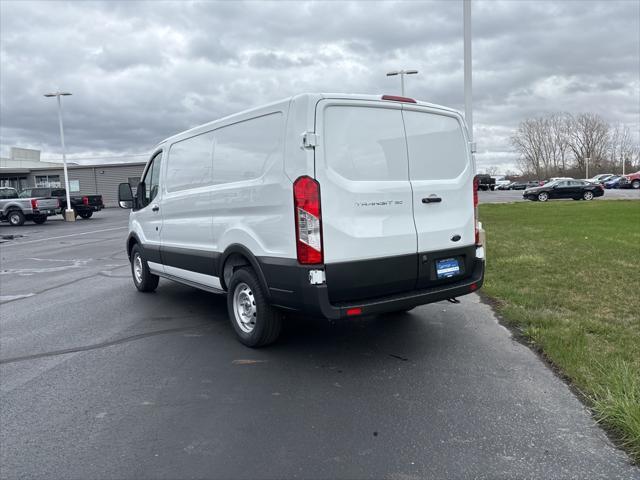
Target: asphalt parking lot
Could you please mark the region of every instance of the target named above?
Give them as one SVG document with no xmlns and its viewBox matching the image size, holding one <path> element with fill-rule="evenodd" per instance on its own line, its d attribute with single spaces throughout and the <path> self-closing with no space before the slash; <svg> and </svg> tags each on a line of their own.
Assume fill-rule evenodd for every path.
<svg viewBox="0 0 640 480">
<path fill-rule="evenodd" d="M 251 351 L 237 342 L 227 318 L 225 298 L 162 280 L 156 293 L 142 294 L 134 290 L 124 249 L 127 211 L 109 208 L 90 219 L 67 225 L 56 216 L 44 225 L 26 224 L 18 229 L 0 224 L 0 430 L 1 478 L 167 478 L 388 478 L 401 480 L 432 478 L 640 478 L 640 472 L 615 448 L 572 392 L 533 352 L 513 339 L 478 295 L 463 297 L 459 305 L 443 302 L 418 308 L 408 314 L 359 319 L 338 323 L 302 318 L 289 318 L 283 338 L 270 348 Z M 494 199 L 518 192 L 482 192 Z"/>
</svg>

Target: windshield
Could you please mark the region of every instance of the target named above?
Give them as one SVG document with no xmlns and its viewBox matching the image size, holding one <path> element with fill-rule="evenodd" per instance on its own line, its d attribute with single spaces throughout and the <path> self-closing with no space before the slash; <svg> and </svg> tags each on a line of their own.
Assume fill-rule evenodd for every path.
<svg viewBox="0 0 640 480">
<path fill-rule="evenodd" d="M 556 185 L 560 182 L 558 180 L 554 180 L 549 182 L 544 185 L 546 187 L 551 187 Z"/>
</svg>

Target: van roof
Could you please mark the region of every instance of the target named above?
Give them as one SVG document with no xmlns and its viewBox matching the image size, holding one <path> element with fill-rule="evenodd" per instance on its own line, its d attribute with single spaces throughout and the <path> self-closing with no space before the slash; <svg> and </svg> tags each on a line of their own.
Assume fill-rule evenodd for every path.
<svg viewBox="0 0 640 480">
<path fill-rule="evenodd" d="M 288 104 L 293 100 L 304 100 L 315 103 L 323 99 L 337 99 L 358 100 L 388 102 L 390 100 L 382 100 L 382 94 L 375 95 L 369 94 L 326 93 L 303 93 L 273 102 L 248 109 L 199 125 L 178 133 L 166 138 L 158 144 L 156 148 L 165 143 L 170 142 L 180 137 L 188 136 L 191 133 L 196 134 L 200 130 L 205 130 L 209 127 L 214 127 L 219 123 L 223 123 L 235 117 L 244 117 L 252 113 L 260 113 L 263 111 L 278 108 L 285 109 Z M 416 103 L 410 104 L 442 110 L 462 116 L 460 111 L 440 105 L 422 101 L 416 99 Z"/>
</svg>

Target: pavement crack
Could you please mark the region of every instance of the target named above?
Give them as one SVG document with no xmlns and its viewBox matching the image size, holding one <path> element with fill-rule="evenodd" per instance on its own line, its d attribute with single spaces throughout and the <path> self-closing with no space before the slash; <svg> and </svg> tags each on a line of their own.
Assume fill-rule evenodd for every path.
<svg viewBox="0 0 640 480">
<path fill-rule="evenodd" d="M 75 347 L 48 352 L 2 359 L 0 359 L 0 365 L 15 363 L 37 359 L 56 356 L 85 351 L 95 350 L 130 342 L 149 337 L 154 336 L 174 333 L 212 326 L 208 323 L 185 327 L 181 327 L 159 330 L 138 334 L 100 343 L 83 346 Z"/>
</svg>

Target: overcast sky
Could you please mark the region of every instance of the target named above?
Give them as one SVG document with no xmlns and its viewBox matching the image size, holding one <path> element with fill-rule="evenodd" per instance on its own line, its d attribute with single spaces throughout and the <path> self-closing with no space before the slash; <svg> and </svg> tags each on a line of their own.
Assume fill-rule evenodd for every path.
<svg viewBox="0 0 640 480">
<path fill-rule="evenodd" d="M 163 138 L 196 125 L 248 108 L 302 92 L 399 93 L 399 78 L 384 76 L 387 70 L 415 67 L 421 74 L 407 79 L 407 95 L 463 110 L 462 1 L 418 2 L 213 2 L 33 2 L 0 0 L 1 36 L 0 102 L 0 154 L 6 156 L 11 145 L 41 149 L 45 158 L 57 158 L 60 152 L 55 100 L 42 97 L 43 93 L 59 88 L 74 93 L 63 100 L 67 148 L 76 158 L 147 152 Z M 480 168 L 496 164 L 505 170 L 514 163 L 509 137 L 522 119 L 552 111 L 597 112 L 610 122 L 626 123 L 638 138 L 640 127 L 640 1 L 473 1 L 474 120 Z"/>
</svg>

